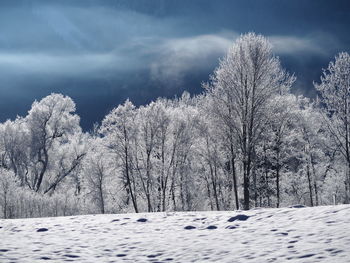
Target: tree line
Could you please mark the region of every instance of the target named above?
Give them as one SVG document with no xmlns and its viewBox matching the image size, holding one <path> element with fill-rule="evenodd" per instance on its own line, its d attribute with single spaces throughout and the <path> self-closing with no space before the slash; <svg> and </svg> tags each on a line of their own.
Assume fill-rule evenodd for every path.
<svg viewBox="0 0 350 263">
<path fill-rule="evenodd" d="M 4 218 L 66 215 L 92 213 L 149 212 L 172 211 L 249 209 L 253 207 L 279 207 L 298 203 L 310 206 L 344 203 L 349 203 L 350 193 L 350 57 L 348 53 L 339 53 L 323 72 L 320 82 L 313 84 L 319 95 L 313 100 L 290 93 L 296 77 L 282 69 L 279 58 L 274 55 L 269 41 L 264 36 L 248 33 L 237 39 L 203 87 L 202 94 L 192 96 L 185 91 L 180 98 L 170 99 L 160 98 L 146 105 L 137 107 L 129 100 L 113 109 L 104 119 L 89 132 L 83 132 L 79 124 L 79 117 L 75 112 L 75 104 L 71 98 L 60 94 L 52 94 L 33 104 L 27 115 L 0 124 L 0 214 Z"/>
</svg>

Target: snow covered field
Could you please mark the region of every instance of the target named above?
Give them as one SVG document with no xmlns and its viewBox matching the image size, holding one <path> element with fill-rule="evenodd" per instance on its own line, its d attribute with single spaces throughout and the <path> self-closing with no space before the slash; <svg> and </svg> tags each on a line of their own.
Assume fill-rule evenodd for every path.
<svg viewBox="0 0 350 263">
<path fill-rule="evenodd" d="M 20 219 L 0 220 L 0 262 L 37 262 L 41 261 L 60 262 L 70 261 L 83 262 L 234 262 L 338 262 L 350 262 L 350 205 L 340 205 L 310 208 L 257 209 L 249 211 L 219 212 L 200 212 L 102 215 L 95 215 L 49 218 Z"/>
</svg>

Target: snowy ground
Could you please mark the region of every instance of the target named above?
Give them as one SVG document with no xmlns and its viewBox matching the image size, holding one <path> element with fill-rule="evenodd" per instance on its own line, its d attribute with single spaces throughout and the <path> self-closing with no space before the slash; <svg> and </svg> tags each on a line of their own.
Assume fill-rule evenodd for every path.
<svg viewBox="0 0 350 263">
<path fill-rule="evenodd" d="M 41 261 L 62 262 L 68 261 L 87 262 L 234 262 L 338 262 L 350 262 L 350 205 L 333 206 L 312 208 L 257 209 L 251 211 L 219 212 L 158 213 L 148 214 L 89 215 L 68 217 L 0 220 L 0 262 L 37 262 Z"/>
</svg>

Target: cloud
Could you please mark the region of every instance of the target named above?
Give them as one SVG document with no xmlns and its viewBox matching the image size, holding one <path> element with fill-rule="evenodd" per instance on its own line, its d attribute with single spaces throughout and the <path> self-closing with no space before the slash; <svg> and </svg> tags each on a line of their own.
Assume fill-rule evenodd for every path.
<svg viewBox="0 0 350 263">
<path fill-rule="evenodd" d="M 157 53 L 156 59 L 150 65 L 152 79 L 163 83 L 172 81 L 179 85 L 180 85 L 185 74 L 192 71 L 193 72 L 211 67 L 218 62 L 219 57 L 223 56 L 233 41 L 237 36 L 234 32 L 226 33 L 197 35 L 192 37 L 176 38 L 165 39 L 160 45 L 156 47 Z"/>
<path fill-rule="evenodd" d="M 143 36 L 136 36 L 130 37 L 121 45 L 116 44 L 113 48 L 106 51 L 94 50 L 85 50 L 77 52 L 68 51 L 60 52 L 49 50 L 26 52 L 0 52 L 0 67 L 7 72 L 20 72 L 34 74 L 45 74 L 73 76 L 79 76 L 86 73 L 95 74 L 105 71 L 119 73 L 117 72 L 133 71 L 149 69 L 150 73 L 150 79 L 157 82 L 177 85 L 181 85 L 186 74 L 211 69 L 217 65 L 219 58 L 223 56 L 239 35 L 238 33 L 231 31 L 227 31 L 214 34 L 207 34 L 176 38 L 151 36 L 147 37 Z M 283 36 L 268 36 L 269 39 L 273 45 L 274 52 L 279 55 L 290 55 L 297 56 L 304 53 L 322 55 L 327 54 L 327 47 L 316 44 L 321 42 L 307 37 Z"/>
<path fill-rule="evenodd" d="M 166 86 L 170 85 L 181 86 L 186 76 L 203 72 L 208 75 L 218 64 L 218 59 L 225 54 L 229 47 L 240 34 L 235 31 L 202 30 L 202 35 L 193 28 L 185 28 L 180 16 L 170 16 L 166 17 L 158 16 L 125 8 L 108 8 L 103 5 L 92 6 L 86 5 L 51 5 L 43 4 L 31 6 L 30 12 L 24 7 L 12 8 L 0 11 L 0 15 L 6 23 L 0 23 L 0 29 L 3 33 L 0 37 L 0 66 L 2 71 L 11 75 L 20 73 L 37 75 L 44 74 L 55 76 L 73 76 L 87 78 L 100 75 L 105 72 L 123 75 L 126 72 L 130 73 L 149 70 L 149 78 L 144 81 L 157 82 L 162 85 Z M 322 55 L 326 53 L 328 44 L 325 37 L 316 36 L 270 35 L 269 38 L 273 44 L 275 53 L 279 55 L 286 55 L 313 54 Z M 7 77 L 2 73 L 2 78 Z"/>
<path fill-rule="evenodd" d="M 87 54 L 73 55 L 75 54 L 67 55 L 44 54 L 38 53 L 0 53 L 0 67 L 8 70 L 12 69 L 16 72 L 19 71 L 23 73 L 36 74 L 53 74 L 66 75 L 83 74 L 103 69 L 107 69 L 117 64 L 116 58 L 110 54 Z"/>
<path fill-rule="evenodd" d="M 165 39 L 162 43 L 155 47 L 156 53 L 154 61 L 151 64 L 151 79 L 170 85 L 172 81 L 177 85 L 181 85 L 185 75 L 200 70 L 207 69 L 211 67 L 215 67 L 218 63 L 219 58 L 223 56 L 239 35 L 236 31 L 227 31 L 214 34 L 210 34 L 198 35 L 190 37 Z M 324 55 L 328 54 L 328 47 L 326 41 L 319 41 L 321 37 L 318 34 L 317 38 L 305 37 L 275 35 L 267 36 L 273 46 L 273 52 L 279 55 L 289 55 L 298 56 L 307 53 L 313 55 Z M 318 44 L 323 42 L 323 45 Z"/>
<path fill-rule="evenodd" d="M 299 53 L 308 53 L 314 55 L 314 54 L 323 55 L 327 54 L 327 48 L 324 44 L 326 43 L 318 41 L 319 37 L 315 38 L 316 37 L 304 37 L 290 36 L 270 36 L 269 39 L 272 43 L 274 52 L 278 54 L 292 54 L 296 55 Z"/>
</svg>

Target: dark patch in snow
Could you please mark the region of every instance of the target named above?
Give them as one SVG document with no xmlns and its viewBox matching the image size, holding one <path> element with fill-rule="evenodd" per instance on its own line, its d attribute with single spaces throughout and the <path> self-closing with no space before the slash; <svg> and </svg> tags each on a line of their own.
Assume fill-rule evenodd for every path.
<svg viewBox="0 0 350 263">
<path fill-rule="evenodd" d="M 217 227 L 213 225 L 211 225 L 206 228 L 210 230 L 217 229 Z"/>
<path fill-rule="evenodd" d="M 228 219 L 228 222 L 232 222 L 237 220 L 242 221 L 246 221 L 249 217 L 249 216 L 241 214 L 236 216 L 235 216 Z"/>
<path fill-rule="evenodd" d="M 279 230 L 277 229 L 271 229 L 270 231 L 274 232 Z"/>
<path fill-rule="evenodd" d="M 306 206 L 300 204 L 296 204 L 296 205 L 289 206 L 289 208 L 305 208 Z"/>
<path fill-rule="evenodd" d="M 43 256 L 44 257 L 40 257 L 41 260 L 51 260 L 51 258 Z"/>
<path fill-rule="evenodd" d="M 343 250 L 334 250 L 336 251 L 332 251 L 331 254 L 333 255 L 343 252 Z"/>
<path fill-rule="evenodd" d="M 117 222 L 121 220 L 119 219 L 114 219 L 110 222 L 112 223 L 113 222 Z"/>
<path fill-rule="evenodd" d="M 171 258 L 168 258 L 164 259 L 164 261 L 173 261 L 175 259 Z"/>
<path fill-rule="evenodd" d="M 45 232 L 49 230 L 46 228 L 40 228 L 36 230 L 38 231 L 36 232 Z"/>
<path fill-rule="evenodd" d="M 154 258 L 158 257 L 162 255 L 162 253 L 157 253 L 159 254 L 155 254 L 147 255 L 148 258 Z"/>
<path fill-rule="evenodd" d="M 124 254 L 118 254 L 115 256 L 120 257 L 124 257 L 128 255 Z"/>
<path fill-rule="evenodd" d="M 286 236 L 289 234 L 285 232 L 279 232 L 281 233 L 277 233 L 277 235 Z"/>
<path fill-rule="evenodd" d="M 234 226 L 227 226 L 226 229 L 236 229 L 238 227 Z"/>
<path fill-rule="evenodd" d="M 297 243 L 299 241 L 297 240 L 293 240 L 291 241 L 287 242 L 289 243 Z"/>
<path fill-rule="evenodd" d="M 18 230 L 17 227 L 14 227 L 10 230 L 13 232 L 21 232 L 21 230 Z"/>
<path fill-rule="evenodd" d="M 197 228 L 193 226 L 188 225 L 190 226 L 185 226 L 184 229 L 187 230 L 191 230 Z"/>
<path fill-rule="evenodd" d="M 81 256 L 70 254 L 66 254 L 63 256 L 70 258 L 78 258 Z"/>
<path fill-rule="evenodd" d="M 145 218 L 141 218 L 136 221 L 138 222 L 147 222 L 147 219 Z"/>
<path fill-rule="evenodd" d="M 307 254 L 303 255 L 298 257 L 299 258 L 306 258 L 314 256 L 316 254 Z"/>
<path fill-rule="evenodd" d="M 6 252 L 10 250 L 7 249 L 0 249 L 0 252 Z"/>
<path fill-rule="evenodd" d="M 192 221 L 201 221 L 206 220 L 206 217 L 202 217 L 204 218 L 196 218 Z"/>
</svg>

